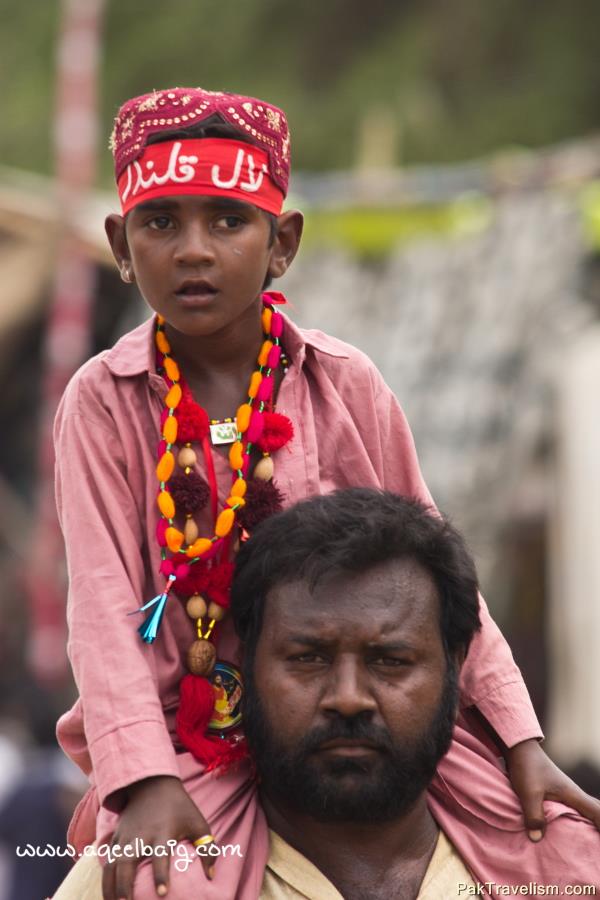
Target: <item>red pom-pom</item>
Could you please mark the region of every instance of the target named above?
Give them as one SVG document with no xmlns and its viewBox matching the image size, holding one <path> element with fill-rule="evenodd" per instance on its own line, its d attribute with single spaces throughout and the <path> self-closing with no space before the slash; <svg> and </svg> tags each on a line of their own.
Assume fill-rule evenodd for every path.
<svg viewBox="0 0 600 900">
<path fill-rule="evenodd" d="M 174 584 L 173 588 L 179 597 L 187 598 L 197 593 L 202 594 L 206 591 L 209 581 L 208 582 L 209 571 L 206 565 L 201 562 L 189 566 L 189 573 L 186 577 L 180 578 L 178 577 Z"/>
<path fill-rule="evenodd" d="M 253 478 L 248 480 L 245 498 L 246 502 L 244 506 L 237 511 L 238 522 L 246 531 L 251 532 L 265 519 L 282 509 L 283 495 L 272 480 L 268 481 Z"/>
<path fill-rule="evenodd" d="M 206 411 L 196 403 L 188 389 L 183 396 L 176 410 L 176 416 L 178 424 L 177 439 L 178 443 L 199 442 L 209 433 L 209 420 Z"/>
<path fill-rule="evenodd" d="M 172 478 L 169 483 L 169 487 L 177 508 L 185 513 L 194 513 L 205 507 L 210 497 L 210 489 L 204 478 L 197 473 L 193 471 L 186 475 L 179 475 Z"/>
<path fill-rule="evenodd" d="M 207 573 L 207 585 L 205 589 L 207 598 L 213 601 L 225 609 L 228 609 L 230 604 L 230 590 L 233 577 L 234 565 L 233 563 L 226 561 L 213 566 Z"/>
<path fill-rule="evenodd" d="M 260 437 L 256 442 L 259 447 L 265 452 L 272 452 L 277 450 L 286 445 L 294 437 L 294 431 L 292 423 L 288 417 L 279 413 L 263 412 L 263 419 L 264 423 L 262 433 Z"/>
</svg>

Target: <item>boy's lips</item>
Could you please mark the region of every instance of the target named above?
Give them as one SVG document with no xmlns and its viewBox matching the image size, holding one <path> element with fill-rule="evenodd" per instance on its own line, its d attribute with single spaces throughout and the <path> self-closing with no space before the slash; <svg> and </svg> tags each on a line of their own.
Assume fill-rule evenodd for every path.
<svg viewBox="0 0 600 900">
<path fill-rule="evenodd" d="M 206 302 L 212 300 L 218 291 L 210 282 L 204 279 L 187 279 L 179 284 L 175 292 L 175 296 L 182 302 L 187 304 L 201 302 Z"/>
</svg>

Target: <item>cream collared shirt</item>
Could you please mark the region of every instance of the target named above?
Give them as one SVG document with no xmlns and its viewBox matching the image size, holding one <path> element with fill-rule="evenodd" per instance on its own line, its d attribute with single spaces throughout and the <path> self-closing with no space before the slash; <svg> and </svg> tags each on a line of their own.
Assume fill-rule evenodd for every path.
<svg viewBox="0 0 600 900">
<path fill-rule="evenodd" d="M 342 896 L 328 879 L 307 859 L 283 840 L 277 833 L 270 831 L 270 852 L 259 900 L 343 900 Z M 437 843 L 416 900 L 450 900 L 470 895 L 467 887 L 476 885 L 461 859 L 441 829 Z M 81 857 L 54 896 L 54 900 L 102 900 L 102 869 L 96 856 Z M 459 884 L 463 890 L 459 894 Z"/>
<path fill-rule="evenodd" d="M 276 832 L 270 831 L 271 848 L 269 858 L 259 900 L 343 900 L 343 896 L 316 866 L 288 844 Z M 459 855 L 441 829 L 436 846 L 417 896 L 416 900 L 448 900 L 469 895 L 468 887 L 475 887 L 475 883 Z"/>
</svg>

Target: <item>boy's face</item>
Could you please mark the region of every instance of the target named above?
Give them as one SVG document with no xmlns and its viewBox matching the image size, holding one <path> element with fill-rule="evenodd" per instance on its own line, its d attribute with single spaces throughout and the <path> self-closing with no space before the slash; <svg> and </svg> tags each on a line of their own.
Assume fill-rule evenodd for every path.
<svg viewBox="0 0 600 900">
<path fill-rule="evenodd" d="M 243 315 L 258 299 L 267 276 L 278 277 L 284 273 L 296 252 L 300 237 L 302 218 L 299 213 L 286 213 L 279 217 L 279 233 L 272 243 L 269 219 L 265 213 L 256 207 L 228 198 L 205 196 L 184 195 L 160 198 L 140 204 L 130 211 L 125 220 L 120 216 L 109 216 L 106 223 L 107 234 L 118 264 L 129 263 L 140 291 L 150 306 L 178 331 L 189 336 L 207 336 L 216 333 Z"/>
</svg>

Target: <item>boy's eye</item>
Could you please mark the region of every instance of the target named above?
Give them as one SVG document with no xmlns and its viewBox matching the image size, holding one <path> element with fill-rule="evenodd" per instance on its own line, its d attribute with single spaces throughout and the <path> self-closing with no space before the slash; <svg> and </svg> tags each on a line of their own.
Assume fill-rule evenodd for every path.
<svg viewBox="0 0 600 900">
<path fill-rule="evenodd" d="M 221 217 L 217 220 L 216 224 L 218 227 L 222 227 L 226 229 L 233 229 L 238 227 L 244 223 L 244 219 L 238 215 L 226 215 Z"/>
<path fill-rule="evenodd" d="M 164 230 L 168 228 L 172 225 L 171 218 L 166 215 L 159 215 L 161 216 L 156 216 L 147 223 L 149 227 L 155 230 Z"/>
</svg>

